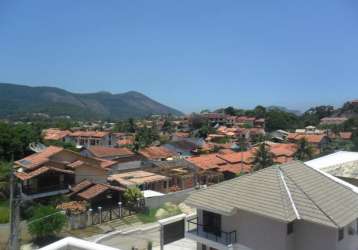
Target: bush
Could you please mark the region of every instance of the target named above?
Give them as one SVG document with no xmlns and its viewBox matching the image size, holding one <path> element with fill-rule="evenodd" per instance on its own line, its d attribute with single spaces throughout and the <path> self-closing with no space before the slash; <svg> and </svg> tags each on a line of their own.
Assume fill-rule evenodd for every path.
<svg viewBox="0 0 358 250">
<path fill-rule="evenodd" d="M 38 205 L 34 210 L 33 215 L 28 223 L 28 228 L 30 233 L 36 237 L 36 239 L 42 239 L 54 236 L 62 230 L 65 225 L 67 220 L 66 216 L 54 207 L 48 206 Z"/>
<path fill-rule="evenodd" d="M 7 223 L 9 222 L 9 218 L 10 212 L 8 201 L 0 201 L 0 223 Z"/>
<path fill-rule="evenodd" d="M 126 189 L 123 195 L 124 200 L 125 204 L 132 206 L 135 206 L 137 203 L 137 199 L 143 198 L 143 195 L 139 188 L 135 187 L 136 188 L 130 188 Z"/>
</svg>

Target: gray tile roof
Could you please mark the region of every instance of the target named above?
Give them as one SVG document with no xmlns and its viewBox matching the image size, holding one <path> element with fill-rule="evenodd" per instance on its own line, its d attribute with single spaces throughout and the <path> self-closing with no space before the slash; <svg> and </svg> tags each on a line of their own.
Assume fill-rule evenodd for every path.
<svg viewBox="0 0 358 250">
<path fill-rule="evenodd" d="M 239 177 L 207 188 L 193 193 L 185 202 L 191 205 L 204 209 L 215 211 L 227 215 L 234 213 L 236 209 L 252 212 L 260 215 L 287 222 L 301 219 L 315 223 L 337 228 L 345 226 L 358 218 L 358 195 L 345 186 L 337 182 L 318 171 L 309 167 L 301 162 L 292 162 L 282 165 L 273 166 L 257 172 Z"/>
</svg>

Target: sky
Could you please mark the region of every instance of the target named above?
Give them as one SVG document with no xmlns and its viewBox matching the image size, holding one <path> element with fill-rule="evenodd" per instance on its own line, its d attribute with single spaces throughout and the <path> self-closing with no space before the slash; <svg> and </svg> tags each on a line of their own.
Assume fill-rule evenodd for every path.
<svg viewBox="0 0 358 250">
<path fill-rule="evenodd" d="M 304 110 L 312 106 L 323 104 L 340 105 L 346 101 L 358 98 L 358 0 L 259 0 L 255 1 L 233 0 L 112 0 L 101 1 L 83 0 L 0 0 L 0 82 L 23 84 L 31 86 L 54 86 L 78 93 L 105 91 L 120 93 L 132 90 L 139 91 L 158 101 L 183 111 L 188 112 L 231 106 L 242 108 L 251 108 L 257 105 L 280 105 L 293 109 Z"/>
</svg>

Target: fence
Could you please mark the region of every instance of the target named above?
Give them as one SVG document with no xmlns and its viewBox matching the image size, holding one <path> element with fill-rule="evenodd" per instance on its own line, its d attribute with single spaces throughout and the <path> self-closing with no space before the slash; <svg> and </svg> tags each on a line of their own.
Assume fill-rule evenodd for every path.
<svg viewBox="0 0 358 250">
<path fill-rule="evenodd" d="M 145 207 L 144 204 L 144 200 L 139 202 L 136 206 L 132 207 L 128 207 L 124 206 L 120 203 L 118 206 L 105 208 L 99 207 L 96 209 L 89 209 L 87 212 L 79 214 L 72 214 L 68 215 L 69 228 L 74 229 L 84 228 L 91 225 L 101 224 L 107 222 L 117 219 L 123 218 L 134 214 L 138 212 L 144 211 Z"/>
</svg>

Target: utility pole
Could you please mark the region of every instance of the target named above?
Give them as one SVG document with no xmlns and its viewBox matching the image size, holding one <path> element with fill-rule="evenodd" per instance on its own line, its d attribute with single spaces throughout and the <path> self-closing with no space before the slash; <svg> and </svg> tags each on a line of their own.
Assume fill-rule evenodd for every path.
<svg viewBox="0 0 358 250">
<path fill-rule="evenodd" d="M 20 249 L 19 242 L 19 216 L 21 199 L 19 195 L 17 183 L 14 168 L 12 162 L 11 164 L 10 186 L 10 229 L 9 246 L 9 250 L 18 250 Z"/>
</svg>

